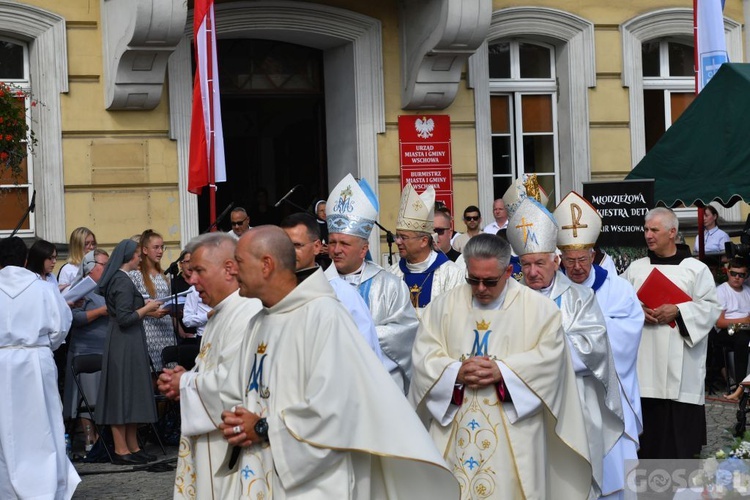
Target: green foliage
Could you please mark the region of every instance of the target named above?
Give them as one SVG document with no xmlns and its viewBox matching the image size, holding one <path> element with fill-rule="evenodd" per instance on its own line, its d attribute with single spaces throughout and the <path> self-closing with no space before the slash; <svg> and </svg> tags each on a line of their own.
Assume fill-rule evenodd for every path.
<svg viewBox="0 0 750 500">
<path fill-rule="evenodd" d="M 7 83 L 0 82 L 0 169 L 9 169 L 13 178 L 17 178 L 22 174 L 21 167 L 22 162 L 37 144 L 37 140 L 32 129 L 27 125 L 25 103 L 30 96 L 29 92 Z M 38 103 L 32 99 L 31 106 L 35 107 Z"/>
</svg>

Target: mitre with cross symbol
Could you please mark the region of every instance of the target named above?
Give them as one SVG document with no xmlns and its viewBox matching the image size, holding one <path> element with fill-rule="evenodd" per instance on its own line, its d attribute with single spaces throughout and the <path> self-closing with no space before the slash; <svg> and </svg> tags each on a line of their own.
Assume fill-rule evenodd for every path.
<svg viewBox="0 0 750 500">
<path fill-rule="evenodd" d="M 541 253 L 552 253 L 556 251 L 558 228 L 556 221 L 550 212 L 536 200 L 532 198 L 525 198 L 521 202 L 515 212 L 509 219 L 506 235 L 515 253 L 520 256 L 528 254 Z"/>
<path fill-rule="evenodd" d="M 577 250 L 591 248 L 595 245 L 602 226 L 602 221 L 596 209 L 584 198 L 572 190 L 560 203 L 554 212 L 554 216 L 559 226 L 557 245 L 560 250 Z"/>
<path fill-rule="evenodd" d="M 422 194 L 418 194 L 411 184 L 407 182 L 402 192 L 400 207 L 396 224 L 396 229 L 403 231 L 412 231 L 429 233 L 433 233 L 433 225 L 435 198 L 435 189 L 430 185 Z"/>
</svg>

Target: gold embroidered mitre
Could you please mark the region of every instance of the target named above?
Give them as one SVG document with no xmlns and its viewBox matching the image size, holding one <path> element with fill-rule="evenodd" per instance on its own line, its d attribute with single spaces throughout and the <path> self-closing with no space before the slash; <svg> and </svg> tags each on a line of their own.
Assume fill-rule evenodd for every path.
<svg viewBox="0 0 750 500">
<path fill-rule="evenodd" d="M 561 202 L 555 210 L 553 214 L 559 226 L 557 245 L 560 250 L 577 250 L 591 248 L 595 245 L 602 226 L 602 221 L 596 209 L 584 198 L 572 190 Z"/>
<path fill-rule="evenodd" d="M 426 190 L 420 195 L 416 191 L 408 181 L 402 192 L 399 212 L 396 224 L 397 230 L 433 233 L 433 225 L 435 198 L 435 191 L 432 186 L 428 186 Z"/>
<path fill-rule="evenodd" d="M 535 253 L 554 253 L 556 249 L 558 227 L 551 213 L 533 198 L 525 198 L 520 204 L 514 214 L 509 219 L 507 231 L 507 237 L 515 253 L 520 256 Z"/>
<path fill-rule="evenodd" d="M 524 174 L 514 181 L 504 194 L 503 198 L 509 218 L 513 215 L 520 205 L 523 200 L 527 198 L 532 198 L 541 203 L 545 208 L 549 200 L 547 195 L 539 184 L 536 174 Z"/>
</svg>

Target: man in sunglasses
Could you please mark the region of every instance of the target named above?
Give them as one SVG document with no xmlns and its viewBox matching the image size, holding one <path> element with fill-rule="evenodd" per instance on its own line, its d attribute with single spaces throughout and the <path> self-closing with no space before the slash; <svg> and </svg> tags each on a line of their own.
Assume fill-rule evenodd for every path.
<svg viewBox="0 0 750 500">
<path fill-rule="evenodd" d="M 594 264 L 596 253 L 594 248 L 602 226 L 602 220 L 595 208 L 576 192 L 570 192 L 553 212 L 559 228 L 557 244 L 562 253 L 561 259 L 566 276 L 575 283 L 592 289 L 605 317 L 607 333 L 620 383 L 625 432 L 621 438 L 604 458 L 602 493 L 606 496 L 625 489 L 626 464 L 635 464 L 642 423 L 639 383 L 636 370 L 637 358 L 644 318 L 644 314 L 634 289 L 626 280 Z"/>
<path fill-rule="evenodd" d="M 436 210 L 434 217 L 434 225 L 433 229 L 435 236 L 435 242 L 438 249 L 442 252 L 454 263 L 461 254 L 451 247 L 451 238 L 452 234 L 450 216 L 443 212 Z"/>
<path fill-rule="evenodd" d="M 245 209 L 241 207 L 236 207 L 230 212 L 231 230 L 227 232 L 237 240 L 250 229 L 249 225 L 250 219 Z"/>
<path fill-rule="evenodd" d="M 510 218 L 507 234 L 509 242 L 519 256 L 523 274 L 522 284 L 553 300 L 561 311 L 563 327 L 571 354 L 581 403 L 585 413 L 591 465 L 593 470 L 592 493 L 597 496 L 601 495 L 603 480 L 604 458 L 621 436 L 624 429 L 623 412 L 618 379 L 609 342 L 606 333 L 605 319 L 591 288 L 575 284 L 558 269 L 559 261 L 556 252 L 558 228 L 553 216 L 534 198 L 527 197 L 519 204 Z"/>
<path fill-rule="evenodd" d="M 467 266 L 464 283 L 434 300 L 424 309 L 413 352 L 414 374 L 409 398 L 423 421 L 429 423 L 430 433 L 463 489 L 461 498 L 474 498 L 480 487 L 493 498 L 587 498 L 591 482 L 585 423 L 562 327 L 562 317 L 553 302 L 510 279 L 510 247 L 505 240 L 489 234 L 481 234 L 470 240 L 463 253 Z"/>
<path fill-rule="evenodd" d="M 470 205 L 464 210 L 463 219 L 467 229 L 466 232 L 456 236 L 453 242 L 453 248 L 459 252 L 463 252 L 464 247 L 472 237 L 482 233 L 480 228 L 482 220 L 479 208 L 473 205 Z"/>
<path fill-rule="evenodd" d="M 734 351 L 735 381 L 738 385 L 737 390 L 732 394 L 726 394 L 727 398 L 738 402 L 744 389 L 739 383 L 747 376 L 748 356 L 748 344 L 750 340 L 750 316 L 750 288 L 745 284 L 748 274 L 747 262 L 739 258 L 733 258 L 728 265 L 727 281 L 717 287 L 716 292 L 722 311 L 716 323 L 716 327 L 720 330 L 713 341 L 727 346 Z M 728 334 L 731 328 L 732 334 Z"/>
</svg>

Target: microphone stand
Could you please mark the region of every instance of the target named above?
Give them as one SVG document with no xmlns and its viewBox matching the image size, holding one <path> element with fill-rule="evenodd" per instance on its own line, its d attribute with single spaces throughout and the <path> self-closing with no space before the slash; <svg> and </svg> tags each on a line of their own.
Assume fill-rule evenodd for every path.
<svg viewBox="0 0 750 500">
<path fill-rule="evenodd" d="M 395 242 L 395 238 L 392 232 L 384 227 L 376 221 L 374 222 L 380 229 L 386 233 L 386 239 L 388 246 L 389 257 L 388 258 L 389 265 L 393 265 L 393 253 L 392 246 Z"/>
<path fill-rule="evenodd" d="M 175 345 L 180 345 L 179 326 L 179 322 L 180 320 L 179 315 L 177 293 L 175 282 L 176 277 L 180 272 L 176 272 L 179 259 L 174 261 L 164 273 L 170 277 L 170 288 L 172 293 L 170 297 L 173 314 L 172 318 L 173 330 L 176 342 Z"/>
<path fill-rule="evenodd" d="M 223 220 L 234 206 L 236 202 L 231 202 L 224 210 L 216 219 L 216 220 L 212 222 L 206 230 L 201 233 L 202 234 L 208 233 L 218 226 Z"/>
<path fill-rule="evenodd" d="M 36 190 L 34 190 L 31 201 L 29 206 L 16 226 L 12 232 L 10 236 L 11 237 L 15 236 L 31 212 L 34 212 L 35 208 L 35 204 Z"/>
</svg>

